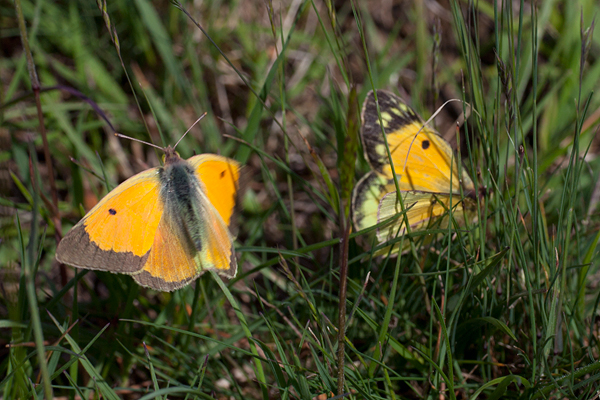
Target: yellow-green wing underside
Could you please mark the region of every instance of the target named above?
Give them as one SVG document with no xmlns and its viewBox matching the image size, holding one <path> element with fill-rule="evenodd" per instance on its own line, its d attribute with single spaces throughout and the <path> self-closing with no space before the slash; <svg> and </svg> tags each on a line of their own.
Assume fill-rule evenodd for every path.
<svg viewBox="0 0 600 400">
<path fill-rule="evenodd" d="M 438 218 L 444 216 L 449 216 L 451 211 L 453 219 L 462 219 L 463 213 L 463 202 L 459 196 L 453 195 L 433 193 L 427 192 L 406 191 L 402 193 L 403 206 L 412 231 L 418 231 L 426 228 L 432 223 L 432 219 Z M 402 215 L 394 219 L 391 218 L 403 212 L 402 206 L 398 199 L 396 192 L 385 194 L 379 204 L 377 220 L 378 224 L 390 220 L 390 222 L 380 227 L 377 231 L 377 237 L 380 242 L 384 242 L 406 234 L 405 217 Z M 444 229 L 448 227 L 449 218 L 445 218 L 439 221 L 439 228 Z"/>
</svg>

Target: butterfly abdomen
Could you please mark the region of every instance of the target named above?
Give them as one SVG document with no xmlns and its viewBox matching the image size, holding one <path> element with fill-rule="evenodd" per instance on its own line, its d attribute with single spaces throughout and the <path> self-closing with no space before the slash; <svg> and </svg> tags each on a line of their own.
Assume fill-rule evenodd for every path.
<svg viewBox="0 0 600 400">
<path fill-rule="evenodd" d="M 199 191 L 201 185 L 196 177 L 192 168 L 183 159 L 177 159 L 166 164 L 159 172 L 159 178 L 161 182 L 161 198 L 164 202 L 164 213 L 163 218 L 167 218 L 169 223 L 173 229 L 181 230 L 181 237 L 188 243 L 183 243 L 191 255 L 201 251 L 203 246 L 202 239 L 201 222 L 203 217 L 200 205 L 201 203 Z"/>
</svg>

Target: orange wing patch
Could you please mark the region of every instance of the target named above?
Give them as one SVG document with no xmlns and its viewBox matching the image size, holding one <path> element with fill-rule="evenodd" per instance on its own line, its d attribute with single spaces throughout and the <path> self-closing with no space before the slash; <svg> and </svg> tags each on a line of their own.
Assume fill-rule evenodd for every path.
<svg viewBox="0 0 600 400">
<path fill-rule="evenodd" d="M 84 268 L 130 274 L 139 271 L 145 263 L 154 239 L 154 235 L 163 211 L 163 205 L 159 198 L 159 182 L 156 168 L 141 173 L 125 181 L 105 197 L 76 225 L 68 233 L 60 242 L 56 252 L 56 257 L 60 262 Z"/>
<path fill-rule="evenodd" d="M 231 277 L 235 276 L 237 265 L 233 248 L 234 235 L 230 232 L 234 225 L 233 216 L 235 212 L 239 193 L 240 166 L 235 160 L 212 154 L 204 154 L 187 159 L 195 171 L 197 177 L 203 186 L 203 207 L 206 211 L 205 219 L 206 227 L 202 237 L 203 249 L 200 255 L 203 265 L 210 265 L 225 275 Z"/>
<path fill-rule="evenodd" d="M 452 151 L 448 144 L 436 134 L 430 131 L 425 126 L 417 136 L 416 133 L 422 128 L 416 122 L 402 128 L 402 133 L 392 133 L 387 136 L 388 143 L 394 164 L 395 171 L 400 177 L 399 181 L 408 184 L 409 188 L 401 187 L 400 190 L 415 190 L 448 193 L 451 189 L 454 193 L 460 191 L 460 182 L 458 166 L 455 159 L 453 167 L 449 164 L 453 157 Z M 381 169 L 386 176 L 391 176 L 391 168 L 388 164 Z M 452 189 L 449 181 L 452 174 Z"/>
<path fill-rule="evenodd" d="M 231 225 L 231 218 L 234 212 L 238 194 L 240 171 L 240 167 L 238 163 L 233 160 L 220 156 L 209 154 L 202 154 L 188 159 L 188 163 L 190 163 L 196 172 L 197 177 L 204 185 L 205 192 L 209 201 L 217 211 L 227 226 Z"/>
<path fill-rule="evenodd" d="M 159 199 L 159 184 L 158 179 L 141 181 L 135 185 L 121 191 L 117 189 L 113 190 L 114 195 L 105 197 L 87 216 L 83 222 L 85 229 L 91 240 L 102 250 L 120 252 L 131 252 L 136 255 L 141 256 L 149 251 L 154 241 L 154 234 L 158 226 L 163 210 L 162 203 Z"/>
</svg>

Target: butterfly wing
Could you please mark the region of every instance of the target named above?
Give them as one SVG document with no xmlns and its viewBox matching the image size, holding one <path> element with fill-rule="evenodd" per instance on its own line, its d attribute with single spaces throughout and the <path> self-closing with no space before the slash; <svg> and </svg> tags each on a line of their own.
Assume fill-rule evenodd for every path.
<svg viewBox="0 0 600 400">
<path fill-rule="evenodd" d="M 461 193 L 467 194 L 474 191 L 473 183 L 465 171 L 460 171 L 458 163 L 449 144 L 433 130 L 423 125 L 422 119 L 395 94 L 382 90 L 377 90 L 377 102 L 373 91 L 368 94 L 363 105 L 361 137 L 366 158 L 373 170 L 357 183 L 353 195 L 353 221 L 356 229 L 361 230 L 385 221 L 402 212 L 398 201 L 396 188 L 386 146 L 387 141 L 409 225 L 415 230 L 425 229 L 431 219 L 444 215 L 448 209 L 458 210 L 462 208 Z M 400 216 L 376 231 L 380 242 L 405 234 L 404 216 Z M 452 193 L 452 205 L 449 201 Z"/>
<path fill-rule="evenodd" d="M 192 157 L 189 161 L 194 168 L 198 179 L 203 182 L 207 213 L 205 235 L 204 240 L 207 245 L 201 255 L 204 264 L 213 266 L 217 272 L 228 277 L 236 276 L 237 266 L 233 245 L 234 237 L 231 232 L 236 230 L 235 221 L 236 206 L 238 202 L 240 177 L 240 165 L 235 160 L 212 154 L 204 154 Z"/>
<path fill-rule="evenodd" d="M 229 228 L 235 222 L 233 217 L 238 193 L 238 185 L 240 166 L 234 160 L 210 154 L 203 154 L 188 159 L 184 168 L 190 168 L 194 177 L 182 186 L 189 189 L 189 194 L 176 193 L 181 189 L 166 190 L 163 196 L 165 204 L 163 216 L 156 232 L 154 245 L 145 265 L 140 273 L 134 275 L 134 279 L 141 285 L 169 291 L 182 287 L 206 271 L 212 269 L 228 277 L 236 276 L 237 264 L 233 247 L 234 238 Z M 185 198 L 189 198 L 191 203 L 187 204 Z"/>
<path fill-rule="evenodd" d="M 352 202 L 352 213 L 353 223 L 356 230 L 362 230 L 377 224 L 379 204 L 384 195 L 395 190 L 395 186 L 393 180 L 382 175 L 374 171 L 371 171 L 361 178 L 354 188 Z"/>
<path fill-rule="evenodd" d="M 140 285 L 162 291 L 172 291 L 184 287 L 205 271 L 199 267 L 202 265 L 197 250 L 191 242 L 179 219 L 165 211 L 169 208 L 167 204 L 155 234 L 152 248 L 142 269 L 131 276 Z"/>
<path fill-rule="evenodd" d="M 427 192 L 405 191 L 402 195 L 404 210 L 412 231 L 417 231 L 427 228 L 432 220 L 449 214 L 451 210 L 453 218 L 458 218 L 463 207 L 463 202 L 459 196 L 453 195 L 451 199 L 449 194 L 440 194 Z M 392 192 L 384 195 L 379 204 L 378 212 L 377 223 L 381 223 L 390 219 L 395 216 L 402 213 L 402 206 L 398 200 L 396 192 Z M 402 236 L 406 233 L 405 216 L 399 216 L 378 229 L 377 235 L 380 242 L 384 242 L 394 238 Z M 448 219 L 444 219 L 439 222 L 441 227 L 447 227 Z"/>
<path fill-rule="evenodd" d="M 369 92 L 363 106 L 361 137 L 366 158 L 374 171 L 392 178 L 392 172 L 385 144 L 386 138 L 391 155 L 400 190 L 423 191 L 441 193 L 460 193 L 461 184 L 466 192 L 473 190 L 473 183 L 466 173 L 460 174 L 458 164 L 449 144 L 435 132 L 426 126 L 417 114 L 397 96 L 388 91 L 378 90 L 377 95 L 383 128 L 380 122 L 374 92 Z"/>
<path fill-rule="evenodd" d="M 77 267 L 121 273 L 132 274 L 142 269 L 147 260 L 155 238 L 155 233 L 160 221 L 163 209 L 163 205 L 159 198 L 159 190 L 158 167 L 140 173 L 125 181 L 107 195 L 74 226 L 60 242 L 56 252 L 57 261 Z"/>
<path fill-rule="evenodd" d="M 224 157 L 212 154 L 201 154 L 188 159 L 188 163 L 192 165 L 199 180 L 203 182 L 206 195 L 209 201 L 225 223 L 231 230 L 235 230 L 235 225 L 234 216 L 238 202 L 240 178 L 240 164 L 234 160 Z"/>
</svg>

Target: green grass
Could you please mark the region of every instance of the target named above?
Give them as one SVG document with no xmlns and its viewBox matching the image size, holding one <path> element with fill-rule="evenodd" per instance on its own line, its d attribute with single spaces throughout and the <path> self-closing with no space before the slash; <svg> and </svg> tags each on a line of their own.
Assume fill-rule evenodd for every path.
<svg viewBox="0 0 600 400">
<path fill-rule="evenodd" d="M 600 300 L 598 243 L 598 130 L 600 99 L 593 94 L 600 80 L 600 43 L 591 19 L 600 12 L 598 1 L 543 1 L 531 10 L 529 3 L 452 1 L 445 3 L 401 1 L 379 2 L 187 2 L 182 5 L 193 20 L 171 2 L 114 0 L 100 8 L 93 2 L 23 0 L 0 5 L 0 328 L 0 398 L 160 398 L 309 399 L 340 394 L 353 399 L 595 399 L 600 388 L 600 353 L 597 318 Z M 155 149 L 113 137 L 114 131 L 162 145 L 171 144 L 204 112 L 209 113 L 178 148 L 184 158 L 203 152 L 220 153 L 243 162 L 250 178 L 243 202 L 237 246 L 240 269 L 236 278 L 227 282 L 209 273 L 175 293 L 160 293 L 137 286 L 130 277 L 59 266 L 54 258 L 57 241 L 108 190 L 135 173 L 161 163 Z M 463 164 L 481 190 L 476 220 L 443 232 L 427 247 L 420 246 L 423 232 L 411 235 L 412 250 L 396 258 L 372 257 L 370 233 L 349 231 L 348 211 L 351 187 L 369 169 L 356 140 L 359 105 L 372 87 L 396 91 L 427 119 L 448 98 L 465 100 L 448 104 L 434 123 L 451 143 L 457 135 Z M 38 117 L 31 66 L 35 66 L 42 116 Z M 20 5 L 25 24 L 20 30 L 16 5 Z M 28 53 L 20 39 L 26 28 Z"/>
</svg>

